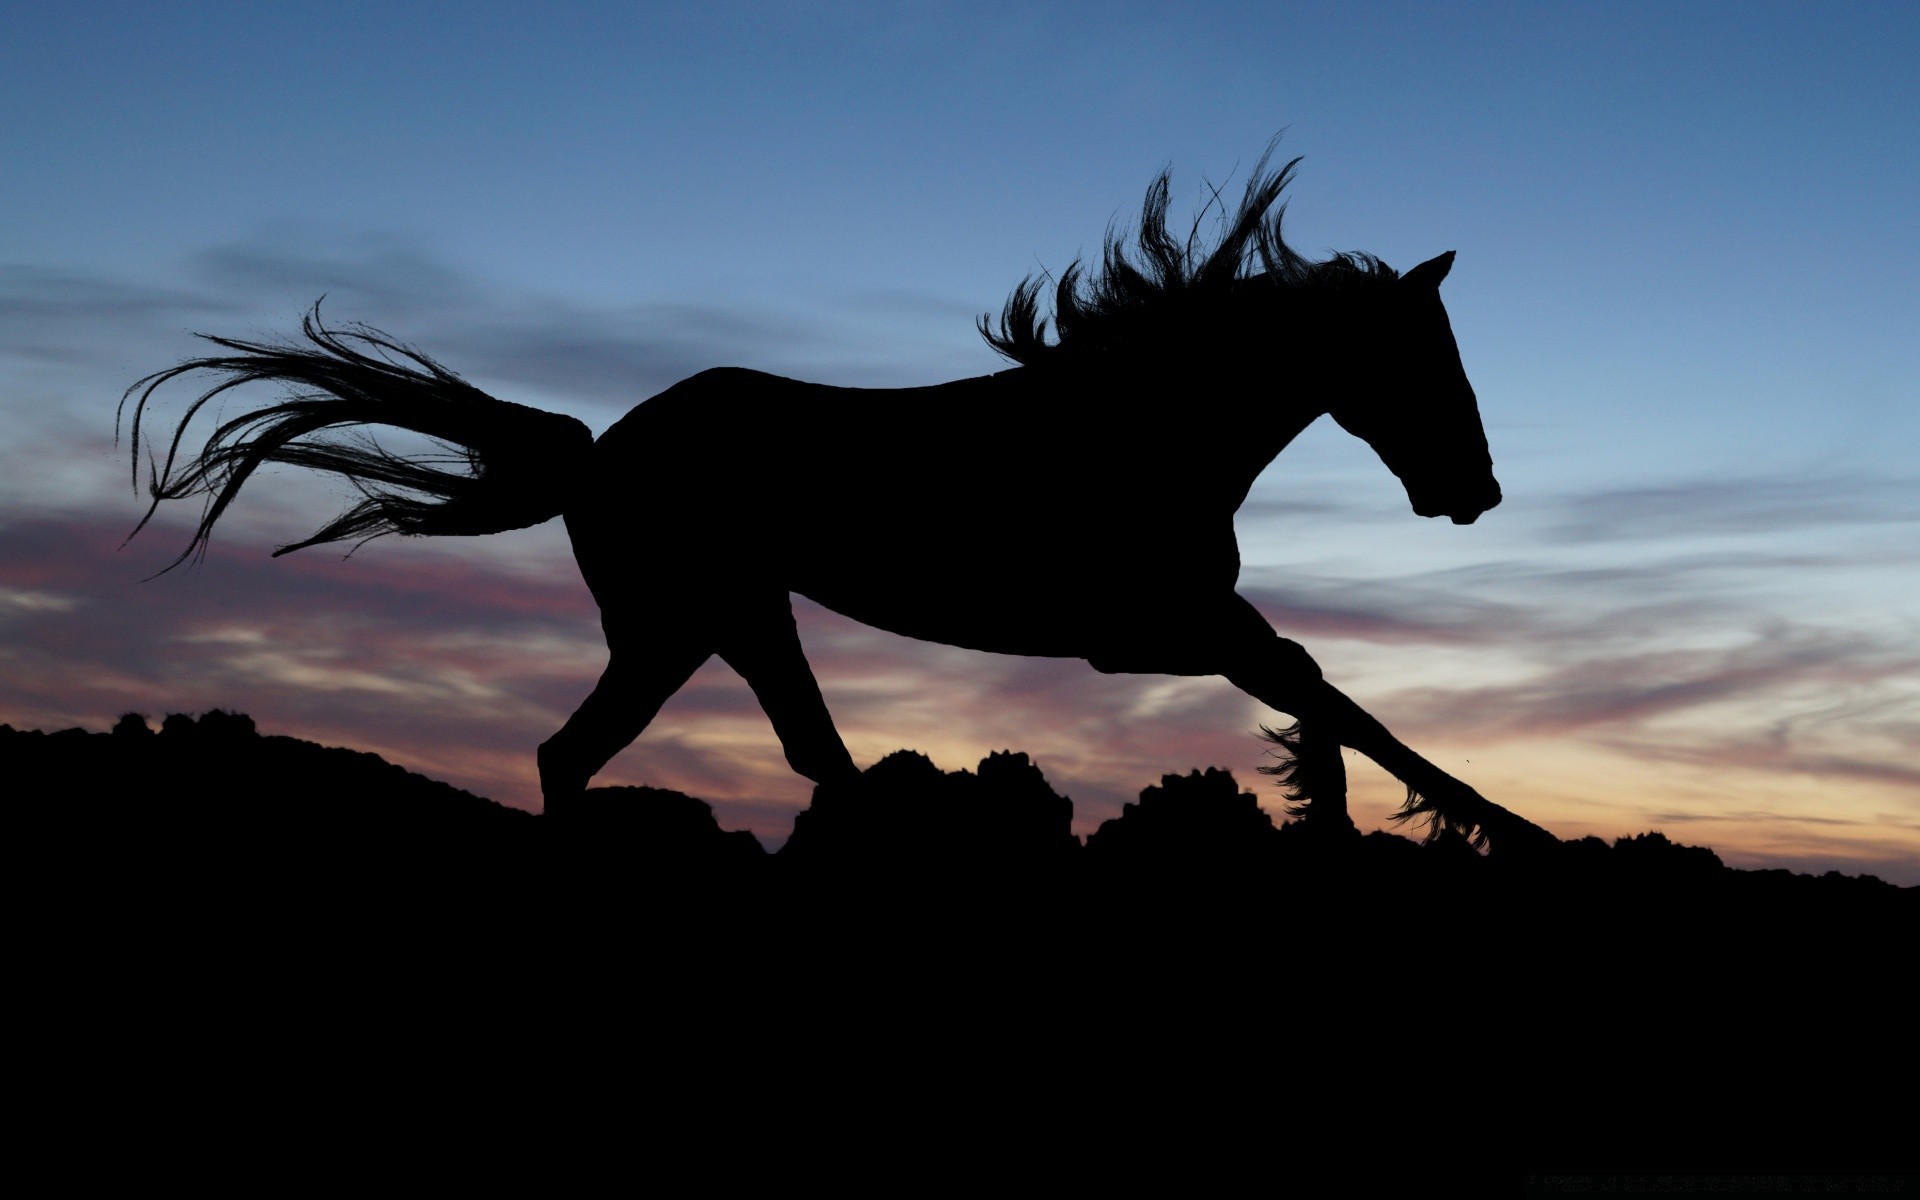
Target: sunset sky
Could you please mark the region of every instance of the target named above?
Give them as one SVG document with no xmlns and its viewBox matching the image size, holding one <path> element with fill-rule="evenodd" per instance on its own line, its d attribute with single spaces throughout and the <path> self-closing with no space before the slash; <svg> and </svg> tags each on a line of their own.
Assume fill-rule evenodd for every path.
<svg viewBox="0 0 1920 1200">
<path fill-rule="evenodd" d="M 1273 135 L 1304 161 L 1289 195 L 1288 239 L 1308 254 L 1367 250 L 1399 268 L 1457 250 L 1444 293 L 1508 500 L 1470 528 L 1420 520 L 1368 448 L 1322 421 L 1268 469 L 1240 514 L 1244 593 L 1403 739 L 1492 798 L 1566 837 L 1660 830 L 1739 865 L 1861 872 L 1920 885 L 1920 535 L 1920 5 L 1310 5 L 448 5 L 383 3 L 8 6 L 0 68 L 0 720 L 21 728 L 108 727 L 120 713 L 239 709 L 273 732 L 358 748 L 513 805 L 538 807 L 533 752 L 586 694 L 605 659 L 595 613 L 558 524 L 483 540 L 402 540 L 268 558 L 347 505 L 343 486 L 290 472 L 263 473 L 221 523 L 204 566 L 143 582 L 184 548 L 197 506 L 179 505 L 121 550 L 144 505 L 113 442 L 115 401 L 132 380 L 200 352 L 192 332 L 278 338 L 323 294 L 329 319 L 370 323 L 431 354 L 495 396 L 578 415 L 598 433 L 650 394 L 705 367 L 736 364 L 831 384 L 884 387 L 940 382 L 1002 368 L 972 328 L 1027 273 L 1060 270 L 1133 220 L 1148 180 L 1171 167 L 1177 220 L 1198 212 L 1210 181 L 1236 190 Z M 1225 766 L 1277 812 L 1255 726 L 1281 720 L 1220 680 L 1097 675 L 1082 662 L 990 656 L 882 635 L 801 601 L 802 636 L 856 761 L 912 746 L 953 770 L 1004 747 L 1028 751 L 1090 830 L 1164 773 Z M 807 799 L 743 682 L 714 661 L 600 779 L 685 789 L 776 846 Z M 1353 809 L 1363 828 L 1383 827 L 1401 790 L 1356 760 Z M 1114 588 L 1153 563 L 1115 563 Z"/>
</svg>

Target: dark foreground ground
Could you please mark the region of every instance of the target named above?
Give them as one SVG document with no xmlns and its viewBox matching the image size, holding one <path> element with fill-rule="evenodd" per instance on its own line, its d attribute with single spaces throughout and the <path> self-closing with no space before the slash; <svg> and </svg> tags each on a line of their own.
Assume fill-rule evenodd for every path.
<svg viewBox="0 0 1920 1200">
<path fill-rule="evenodd" d="M 1410 1194 L 1385 1176 L 1467 1173 L 1488 1191 L 1543 1190 L 1543 1173 L 1588 1179 L 1592 1190 L 1685 1189 L 1777 1192 L 1794 1171 L 1895 1172 L 1914 1163 L 1912 951 L 1920 896 L 1874 879 L 1727 870 L 1712 853 L 1651 834 L 1510 861 L 1465 847 L 1274 826 L 1224 772 L 1168 777 L 1082 845 L 1067 832 L 1072 809 L 1019 754 L 946 775 L 906 752 L 875 765 L 860 791 L 818 797 L 779 856 L 718 827 L 702 801 L 652 789 L 596 789 L 574 811 L 536 818 L 406 772 L 369 755 L 257 734 L 248 718 L 217 714 L 100 734 L 0 731 L 14 879 L 19 1046 L 51 1067 L 44 1098 L 99 1120 L 191 1125 L 164 1153 L 192 1160 L 207 1136 L 293 1152 L 391 1139 L 412 1149 L 457 1128 L 468 1164 L 549 1123 L 632 1164 L 693 1157 L 715 1178 L 765 1169 L 908 1193 L 1027 1170 L 1024 1190 L 1083 1191 L 1116 1176 L 1140 1191 L 1202 1196 L 1310 1176 L 1305 1194 Z"/>
</svg>

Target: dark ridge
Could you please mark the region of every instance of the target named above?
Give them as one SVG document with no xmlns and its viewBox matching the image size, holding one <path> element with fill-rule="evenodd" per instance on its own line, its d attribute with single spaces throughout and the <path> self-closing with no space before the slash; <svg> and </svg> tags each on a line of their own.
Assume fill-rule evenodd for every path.
<svg viewBox="0 0 1920 1200">
<path fill-rule="evenodd" d="M 1023 754 L 995 754 L 965 773 L 902 750 L 868 769 L 859 788 L 820 792 L 779 856 L 718 825 L 703 801 L 657 788 L 598 788 L 552 819 L 514 811 L 361 753 L 259 734 L 248 717 L 218 712 L 149 723 L 129 715 L 108 733 L 0 731 L 16 921 L 10 960 L 22 1038 L 59 1049 L 62 1075 L 91 1096 L 112 1079 L 228 1079 L 227 1133 L 283 1123 L 289 1097 L 336 1103 L 304 1081 L 352 1078 L 356 1103 L 417 1105 L 421 1095 L 565 1106 L 581 1071 L 680 1106 L 684 1122 L 746 1107 L 823 1135 L 856 1120 L 863 1140 L 988 1165 L 1034 1139 L 1086 1170 L 1087 1136 L 1112 1140 L 1127 1162 L 1245 1164 L 1295 1174 L 1320 1157 L 1381 1172 L 1660 1170 L 1703 1161 L 1747 1170 L 1876 1169 L 1909 1132 L 1879 1080 L 1910 1023 L 1899 966 L 1914 925 L 1916 891 L 1873 879 L 1727 870 L 1712 852 L 1655 835 L 1565 843 L 1547 864 L 1485 857 L 1452 834 L 1428 843 L 1273 823 L 1224 771 L 1167 776 L 1081 845 L 1068 832 L 1072 809 Z M 1474 1144 L 1447 1150 L 1383 1135 L 1363 1118 L 1384 1103 L 1471 1119 Z"/>
<path fill-rule="evenodd" d="M 669 790 L 647 787 L 598 787 L 547 822 L 386 762 L 372 754 L 259 733 L 249 716 L 214 709 L 199 717 L 171 713 L 156 732 L 140 714 L 125 714 L 108 733 L 22 731 L 0 724 L 0 775 L 7 779 L 14 814 L 110 833 L 116 825 L 177 824 L 206 831 L 222 820 L 240 829 L 352 830 L 356 843 L 370 847 L 412 837 L 524 841 L 547 824 L 568 841 L 625 843 L 625 853 L 660 862 L 685 854 L 699 860 L 760 861 L 769 858 L 748 833 L 721 831 L 707 803 Z M 1317 856 L 1349 865 L 1357 856 L 1397 865 L 1432 859 L 1460 872 L 1531 877 L 1523 864 L 1497 864 L 1453 837 L 1425 845 L 1386 833 L 1315 838 L 1303 820 L 1278 825 L 1226 770 L 1215 769 L 1165 776 L 1080 844 L 1071 831 L 1072 808 L 1023 752 L 994 752 L 974 770 L 941 771 L 922 753 L 901 749 L 866 769 L 857 788 L 820 787 L 778 858 L 784 863 L 836 868 L 881 860 L 925 864 L 1097 862 L 1164 872 L 1181 863 L 1215 876 L 1228 862 L 1258 870 Z M 1594 836 L 1560 844 L 1550 866 L 1555 876 L 1681 887 L 1737 877 L 1801 880 L 1805 887 L 1842 885 L 1860 893 L 1914 893 L 1871 876 L 1803 876 L 1780 870 L 1733 871 L 1708 848 L 1680 845 L 1656 830 L 1607 842 Z"/>
<path fill-rule="evenodd" d="M 1080 844 L 1071 832 L 1072 807 L 1023 753 L 993 753 L 973 771 L 941 771 L 925 756 L 905 749 L 876 762 L 855 785 L 822 785 L 779 856 L 768 856 L 749 832 L 722 830 L 705 801 L 656 788 L 596 788 L 551 817 L 535 817 L 397 767 L 369 754 L 258 733 L 250 717 L 215 710 L 197 718 L 173 713 L 156 732 L 136 713 L 122 717 L 110 733 L 18 731 L 0 724 L 0 761 L 15 831 L 82 857 L 119 855 L 207 881 L 224 871 L 265 873 L 283 882 L 352 873 L 405 892 L 499 868 L 513 888 L 550 869 L 564 880 L 720 876 L 801 891 L 884 878 L 895 893 L 929 903 L 1018 883 L 1020 889 L 1178 890 L 1188 895 L 1323 893 L 1390 907 L 1439 886 L 1476 905 L 1548 898 L 1577 910 L 1736 903 L 1749 911 L 1830 905 L 1911 906 L 1920 889 L 1894 887 L 1875 877 L 1730 870 L 1710 849 L 1678 845 L 1656 831 L 1608 842 L 1589 836 L 1538 856 L 1486 857 L 1453 834 L 1422 844 L 1389 834 L 1317 829 L 1310 821 L 1274 822 L 1225 770 L 1166 776 Z"/>
</svg>

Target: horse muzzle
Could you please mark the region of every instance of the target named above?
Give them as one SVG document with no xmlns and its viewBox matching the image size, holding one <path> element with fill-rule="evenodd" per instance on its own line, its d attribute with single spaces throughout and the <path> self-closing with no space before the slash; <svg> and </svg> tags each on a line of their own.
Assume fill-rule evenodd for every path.
<svg viewBox="0 0 1920 1200">
<path fill-rule="evenodd" d="M 1417 515 L 1428 518 L 1447 516 L 1455 526 L 1473 524 L 1481 515 L 1500 504 L 1503 497 L 1497 482 L 1489 480 L 1486 486 L 1466 496 L 1456 494 L 1443 497 L 1430 495 L 1416 499 L 1410 496 L 1413 509 Z"/>
</svg>

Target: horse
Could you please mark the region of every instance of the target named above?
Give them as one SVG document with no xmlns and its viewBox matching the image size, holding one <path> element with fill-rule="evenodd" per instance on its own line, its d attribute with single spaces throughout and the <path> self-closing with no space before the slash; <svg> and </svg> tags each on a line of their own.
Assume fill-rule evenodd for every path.
<svg viewBox="0 0 1920 1200">
<path fill-rule="evenodd" d="M 796 633 L 793 593 L 883 631 L 985 652 L 1084 659 L 1097 672 L 1221 676 L 1295 724 L 1270 729 L 1291 811 L 1323 827 L 1349 829 L 1342 745 L 1368 756 L 1408 787 L 1398 818 L 1498 846 L 1554 839 L 1418 755 L 1328 680 L 1304 646 L 1279 634 L 1236 589 L 1240 560 L 1232 519 L 1263 469 L 1321 415 L 1367 443 L 1402 484 L 1414 513 L 1467 525 L 1502 501 L 1478 407 L 1438 290 L 1455 260 L 1451 251 L 1399 273 L 1365 252 L 1310 261 L 1284 241 L 1282 194 L 1301 159 L 1270 171 L 1268 147 L 1232 211 L 1213 191 L 1221 228 L 1214 239 L 1169 231 L 1170 171 L 1151 182 L 1133 240 L 1110 229 L 1096 270 L 1075 261 L 1052 286 L 1052 337 L 1041 304 L 1045 276 L 1024 278 L 979 334 L 1012 365 L 992 375 L 903 390 L 827 386 L 740 368 L 707 369 L 640 403 L 596 439 L 580 420 L 488 396 L 425 354 L 367 325 L 327 326 L 317 304 L 301 319 L 306 346 L 198 335 L 229 353 L 191 359 L 137 381 L 120 398 L 116 439 L 129 404 L 134 487 L 148 445 L 150 503 L 131 540 L 165 501 L 205 497 L 194 538 L 164 571 L 204 555 L 213 527 L 257 468 L 279 462 L 337 474 L 356 486 L 363 500 L 308 537 L 274 552 L 385 535 L 484 535 L 562 518 L 581 573 L 599 607 L 609 658 L 595 688 L 536 755 L 546 811 L 564 811 L 708 658 L 717 654 L 751 686 L 795 771 L 826 790 L 858 787 L 859 772 L 835 727 Z M 282 399 L 219 422 L 196 454 L 182 450 L 197 413 L 229 389 L 264 380 L 292 388 Z M 195 371 L 220 377 L 187 408 L 161 454 L 146 428 L 149 405 L 161 385 Z M 394 454 L 364 431 L 382 425 L 428 436 L 443 453 Z"/>
</svg>

